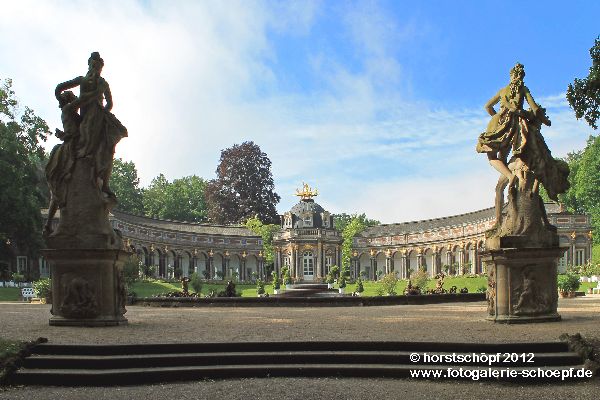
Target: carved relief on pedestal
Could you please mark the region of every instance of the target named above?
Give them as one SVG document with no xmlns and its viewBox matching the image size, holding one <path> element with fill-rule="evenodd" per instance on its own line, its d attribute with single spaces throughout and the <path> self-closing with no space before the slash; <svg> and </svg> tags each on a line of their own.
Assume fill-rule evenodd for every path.
<svg viewBox="0 0 600 400">
<path fill-rule="evenodd" d="M 490 270 L 488 273 L 488 288 L 486 293 L 486 297 L 488 306 L 488 314 L 493 316 L 495 313 L 496 288 L 496 281 L 495 272 L 494 268 L 490 268 Z"/>
<path fill-rule="evenodd" d="M 96 288 L 86 279 L 82 277 L 75 277 L 65 276 L 64 279 L 63 299 L 60 305 L 60 313 L 67 318 L 78 318 L 87 319 L 94 318 L 99 315 L 99 309 L 96 294 Z"/>
<path fill-rule="evenodd" d="M 541 290 L 546 286 L 543 281 L 544 279 L 539 273 L 535 273 L 539 270 L 531 266 L 522 267 L 520 274 L 513 270 L 520 281 L 520 285 L 515 282 L 511 296 L 512 307 L 514 315 L 533 315 L 543 313 L 552 307 L 552 299 L 549 298 L 547 291 Z"/>
</svg>

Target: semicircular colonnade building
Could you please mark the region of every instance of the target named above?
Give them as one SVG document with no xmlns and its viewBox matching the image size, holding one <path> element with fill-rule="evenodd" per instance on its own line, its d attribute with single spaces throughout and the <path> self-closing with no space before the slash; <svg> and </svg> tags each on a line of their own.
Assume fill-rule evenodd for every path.
<svg viewBox="0 0 600 400">
<path fill-rule="evenodd" d="M 155 277 L 173 277 L 176 272 L 184 277 L 196 271 L 205 278 L 229 278 L 235 274 L 241 280 L 251 280 L 255 277 L 266 277 L 262 238 L 242 225 L 221 225 L 164 220 L 129 214 L 115 210 L 110 215 L 111 226 L 121 232 L 124 244 L 137 254 L 141 262 L 148 266 L 156 266 Z M 484 249 L 485 233 L 495 222 L 493 207 L 464 214 L 419 221 L 379 225 L 367 228 L 354 238 L 350 272 L 355 277 L 361 274 L 369 279 L 376 279 L 387 272 L 396 271 L 400 278 L 406 278 L 409 270 L 425 269 L 431 277 L 440 272 L 455 274 L 482 273 L 481 253 Z M 342 235 L 333 226 L 333 215 L 311 199 L 303 199 L 281 218 L 281 230 L 275 234 L 273 242 L 275 253 L 274 267 L 279 272 L 282 266 L 289 266 L 293 278 L 298 281 L 318 281 L 325 276 L 332 265 L 341 265 Z M 565 271 L 566 265 L 582 265 L 591 261 L 592 243 L 590 216 L 563 212 L 554 203 L 546 203 L 549 222 L 557 227 L 561 246 L 568 248 L 559 262 L 559 271 Z M 10 265 L 12 271 L 28 274 L 31 278 L 49 276 L 50 272 L 44 258 L 29 259 L 15 249 Z M 47 217 L 47 210 L 42 210 L 43 217 Z M 58 212 L 54 224 L 58 222 Z"/>
</svg>

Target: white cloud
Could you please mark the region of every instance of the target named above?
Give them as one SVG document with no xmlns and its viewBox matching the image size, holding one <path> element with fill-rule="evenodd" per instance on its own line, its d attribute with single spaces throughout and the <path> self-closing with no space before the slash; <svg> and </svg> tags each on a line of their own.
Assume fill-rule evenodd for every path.
<svg viewBox="0 0 600 400">
<path fill-rule="evenodd" d="M 212 178 L 222 149 L 246 140 L 253 140 L 271 157 L 277 192 L 282 196 L 281 213 L 295 203 L 294 191 L 303 180 L 320 189 L 319 203 L 334 212 L 362 212 L 388 223 L 466 212 L 491 206 L 495 176 L 485 157 L 474 152 L 476 137 L 485 128 L 488 119 L 482 108 L 454 110 L 405 99 L 395 86 L 405 78 L 394 54 L 413 35 L 422 34 L 414 21 L 400 27 L 371 5 L 365 14 L 349 8 L 344 16 L 351 40 L 363 62 L 359 68 L 351 68 L 341 60 L 315 50 L 305 62 L 323 80 L 322 88 L 300 93 L 282 92 L 270 62 L 283 55 L 276 53 L 270 34 L 299 37 L 308 34 L 321 10 L 319 2 L 264 3 L 244 1 L 162 2 L 23 1 L 5 2 L 0 17 L 0 61 L 3 77 L 14 78 L 15 90 L 23 103 L 32 107 L 55 128 L 61 123 L 53 94 L 55 84 L 85 73 L 89 52 L 99 50 L 106 63 L 103 73 L 111 87 L 115 104 L 113 111 L 128 129 L 130 135 L 117 146 L 117 156 L 134 161 L 145 185 L 162 171 L 169 179 L 192 174 Z M 562 156 L 572 149 L 583 147 L 590 130 L 575 120 L 560 96 L 537 99 L 546 106 L 553 125 L 543 131 L 555 155 Z"/>
</svg>

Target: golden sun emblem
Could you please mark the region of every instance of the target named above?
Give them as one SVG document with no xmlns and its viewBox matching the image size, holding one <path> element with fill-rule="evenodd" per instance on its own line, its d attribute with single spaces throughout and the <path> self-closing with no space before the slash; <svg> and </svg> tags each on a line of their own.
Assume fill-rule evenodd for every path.
<svg viewBox="0 0 600 400">
<path fill-rule="evenodd" d="M 298 189 L 296 189 L 296 191 L 295 195 L 301 197 L 302 200 L 308 200 L 313 198 L 314 197 L 318 196 L 318 190 L 314 190 L 309 187 L 309 185 L 303 182 L 303 186 L 302 190 Z"/>
</svg>

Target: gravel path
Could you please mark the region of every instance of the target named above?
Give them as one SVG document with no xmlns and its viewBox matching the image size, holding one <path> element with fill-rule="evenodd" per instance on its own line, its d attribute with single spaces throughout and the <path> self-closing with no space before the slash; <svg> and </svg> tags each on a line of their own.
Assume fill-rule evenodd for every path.
<svg viewBox="0 0 600 400">
<path fill-rule="evenodd" d="M 50 305 L 18 303 L 0 303 L 0 335 L 5 338 L 27 340 L 46 337 L 53 343 L 138 343 L 256 341 L 329 340 L 403 340 L 411 341 L 500 342 L 557 340 L 560 334 L 566 332 L 592 336 L 597 335 L 600 324 L 600 295 L 571 299 L 560 299 L 559 310 L 563 318 L 562 322 L 515 325 L 495 324 L 485 320 L 485 303 L 459 303 L 366 307 L 264 307 L 231 307 L 169 308 L 129 306 L 126 316 L 129 320 L 129 326 L 89 328 L 55 327 L 48 325 Z"/>
<path fill-rule="evenodd" d="M 51 343 L 138 343 L 321 340 L 384 340 L 478 342 L 554 341 L 563 333 L 580 333 L 585 336 L 600 338 L 600 295 L 559 300 L 559 312 L 563 318 L 562 322 L 524 325 L 498 325 L 485 320 L 485 303 L 462 303 L 406 306 L 307 308 L 301 307 L 259 308 L 255 307 L 165 308 L 129 306 L 127 315 L 129 326 L 94 328 L 49 327 L 48 322 L 50 306 L 19 303 L 0 303 L 0 337 L 24 340 L 47 337 Z M 515 399 L 536 397 L 558 399 L 578 399 L 597 398 L 600 391 L 600 379 L 578 384 L 521 386 L 509 384 L 469 382 L 441 382 L 383 379 L 326 379 L 273 378 L 198 382 L 111 388 L 72 388 L 16 387 L 0 389 L 0 399 L 160 399 L 165 398 L 188 399 L 369 399 L 508 398 Z"/>
</svg>

